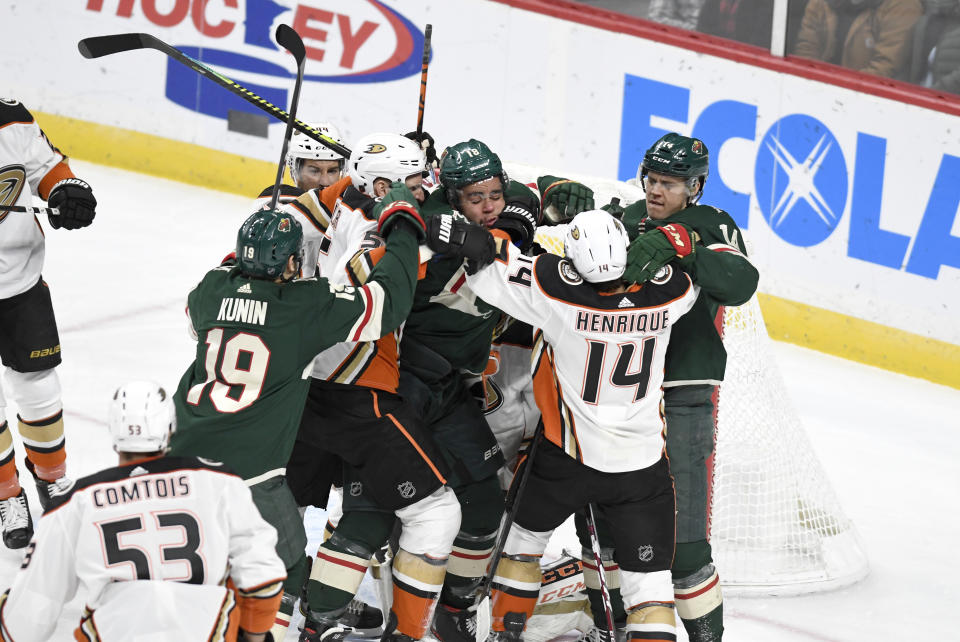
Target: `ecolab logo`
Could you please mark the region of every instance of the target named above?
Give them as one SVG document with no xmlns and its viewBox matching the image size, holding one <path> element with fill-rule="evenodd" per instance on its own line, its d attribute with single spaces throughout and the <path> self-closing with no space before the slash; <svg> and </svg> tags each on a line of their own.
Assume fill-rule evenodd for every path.
<svg viewBox="0 0 960 642">
<path fill-rule="evenodd" d="M 117 31 L 148 31 L 190 56 L 216 69 L 272 103 L 281 106 L 288 104 L 287 93 L 294 77 L 292 59 L 272 39 L 277 23 L 290 24 L 304 40 L 307 58 L 305 82 L 372 83 L 398 79 L 419 73 L 424 35 L 412 22 L 380 0 L 310 0 L 279 2 L 272 0 L 86 0 L 86 10 L 102 14 Z M 259 113 L 257 109 L 226 90 L 208 82 L 199 83 L 195 73 L 171 59 L 167 61 L 166 97 L 181 106 L 211 116 L 226 118 L 230 110 Z M 277 83 L 263 84 L 264 77 L 278 78 Z"/>
</svg>

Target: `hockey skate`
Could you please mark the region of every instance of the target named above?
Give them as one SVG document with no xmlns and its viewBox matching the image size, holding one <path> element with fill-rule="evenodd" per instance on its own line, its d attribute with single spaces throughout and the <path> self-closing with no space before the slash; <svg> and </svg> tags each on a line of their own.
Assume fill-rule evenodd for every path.
<svg viewBox="0 0 960 642">
<path fill-rule="evenodd" d="M 12 549 L 24 548 L 30 541 L 33 535 L 33 522 L 30 514 L 25 491 L 21 488 L 20 493 L 16 496 L 0 501 L 0 521 L 2 521 L 3 535 L 3 540 L 6 547 Z"/>
<path fill-rule="evenodd" d="M 354 597 L 348 604 L 344 613 L 335 619 L 306 612 L 301 608 L 305 618 L 305 622 L 300 638 L 300 642 L 315 642 L 322 639 L 328 642 L 342 642 L 348 639 L 363 639 L 379 637 L 382 633 L 383 617 L 380 610 Z M 301 599 L 301 607 L 306 603 Z"/>
<path fill-rule="evenodd" d="M 74 485 L 74 481 L 63 476 L 51 482 L 39 478 L 36 474 L 34 465 L 29 459 L 25 459 L 24 464 L 30 472 L 35 482 L 42 509 L 45 514 L 53 504 L 55 499 L 68 494 Z"/>
<path fill-rule="evenodd" d="M 577 638 L 577 642 L 624 642 L 626 637 L 626 630 L 617 624 L 615 639 L 606 628 L 601 628 L 594 625 L 587 632 L 583 633 Z"/>
<path fill-rule="evenodd" d="M 471 608 L 465 609 L 457 609 L 438 603 L 431 629 L 432 634 L 442 642 L 474 642 L 477 630 L 475 610 Z"/>
</svg>

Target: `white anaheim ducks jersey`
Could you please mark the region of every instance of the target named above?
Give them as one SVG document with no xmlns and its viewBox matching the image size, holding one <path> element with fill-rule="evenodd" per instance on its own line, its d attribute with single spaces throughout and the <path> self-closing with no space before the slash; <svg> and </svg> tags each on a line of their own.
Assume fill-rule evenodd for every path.
<svg viewBox="0 0 960 642">
<path fill-rule="evenodd" d="M 623 472 L 645 468 L 659 461 L 664 447 L 663 422 L 660 412 L 664 362 L 672 324 L 692 307 L 698 291 L 686 273 L 668 266 L 653 280 L 618 294 L 600 294 L 580 277 L 569 261 L 547 253 L 534 258 L 522 255 L 513 245 L 498 238 L 498 256 L 493 264 L 466 278 L 470 287 L 479 297 L 510 315 L 539 328 L 534 337 L 532 364 L 534 394 L 543 418 L 545 437 L 583 464 L 604 472 Z"/>
<path fill-rule="evenodd" d="M 33 206 L 33 194 L 46 199 L 50 190 L 59 180 L 73 176 L 66 164 L 63 156 L 47 139 L 28 110 L 20 103 L 12 100 L 0 99 L 0 299 L 10 298 L 27 290 L 36 284 L 40 277 L 44 259 L 44 234 L 37 218 L 29 213 L 2 211 L 2 205 Z"/>
<path fill-rule="evenodd" d="M 318 203 L 313 207 L 293 207 L 292 205 L 304 192 L 300 188 L 281 183 L 277 208 L 289 213 L 300 223 L 303 234 L 303 259 L 300 276 L 308 278 L 319 275 L 317 264 L 330 249 L 331 239 L 328 233 L 330 222 L 330 211 Z M 273 185 L 264 189 L 258 197 L 250 211 L 253 212 L 267 207 L 272 199 Z"/>
<path fill-rule="evenodd" d="M 116 641 L 133 639 L 130 632 L 157 633 L 157 640 L 226 640 L 231 619 L 240 618 L 240 626 L 253 632 L 266 631 L 272 625 L 285 577 L 284 566 L 275 551 L 277 532 L 262 519 L 244 482 L 217 463 L 190 457 L 160 457 L 109 469 L 82 479 L 43 516 L 11 588 L 0 603 L 0 622 L 5 638 L 22 642 L 49 640 L 62 608 L 81 587 L 86 597 L 86 611 L 78 629 L 77 639 Z M 237 592 L 225 588 L 226 579 L 232 579 Z"/>
</svg>

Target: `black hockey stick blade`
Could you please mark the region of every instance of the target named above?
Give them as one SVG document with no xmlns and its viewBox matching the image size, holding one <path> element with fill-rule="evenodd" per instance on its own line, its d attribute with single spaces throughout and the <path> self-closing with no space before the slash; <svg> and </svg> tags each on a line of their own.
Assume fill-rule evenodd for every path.
<svg viewBox="0 0 960 642">
<path fill-rule="evenodd" d="M 117 53 L 145 48 L 144 37 L 149 34 L 137 33 L 127 33 L 86 38 L 78 41 L 78 48 L 82 56 L 88 59 L 97 58 Z"/>
<path fill-rule="evenodd" d="M 293 55 L 297 63 L 297 72 L 295 86 L 290 105 L 290 113 L 285 129 L 279 163 L 272 196 L 269 205 L 270 210 L 275 209 L 279 196 L 287 152 L 293 125 L 295 120 L 304 73 L 305 55 L 305 48 L 301 38 L 292 28 L 284 24 L 280 24 L 277 28 L 275 35 L 277 42 Z"/>
<path fill-rule="evenodd" d="M 163 53 L 251 103 L 258 108 L 283 122 L 290 120 L 290 114 L 260 96 L 197 60 L 187 55 L 152 35 L 144 33 L 128 33 L 86 38 L 77 43 L 81 54 L 88 58 L 95 58 L 121 52 L 145 48 L 153 48 Z M 346 158 L 350 156 L 351 150 L 306 124 L 293 118 L 293 127 L 309 137 Z M 300 49 L 306 54 L 301 40 Z"/>
</svg>

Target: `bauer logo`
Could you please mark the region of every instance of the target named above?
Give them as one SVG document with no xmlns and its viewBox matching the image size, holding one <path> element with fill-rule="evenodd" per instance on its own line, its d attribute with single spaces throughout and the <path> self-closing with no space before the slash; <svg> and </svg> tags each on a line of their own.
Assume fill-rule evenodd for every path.
<svg viewBox="0 0 960 642">
<path fill-rule="evenodd" d="M 281 108 L 288 106 L 288 92 L 295 74 L 294 59 L 273 40 L 277 24 L 289 24 L 302 37 L 306 51 L 305 82 L 342 83 L 372 83 L 390 81 L 420 73 L 424 35 L 412 21 L 381 0 L 355 0 L 349 3 L 336 0 L 166 0 L 126 0 L 119 2 L 87 2 L 87 10 L 102 14 L 106 25 L 112 17 L 119 31 L 147 31 Z M 168 99 L 185 108 L 211 116 L 226 118 L 230 110 L 261 114 L 257 108 L 214 83 L 199 81 L 195 72 L 169 58 L 164 92 Z"/>
<path fill-rule="evenodd" d="M 836 227 L 845 210 L 848 190 L 846 162 L 836 139 L 823 123 L 810 116 L 795 114 L 780 119 L 771 126 L 761 141 L 757 152 L 754 175 L 755 193 L 759 207 L 772 230 L 781 238 L 791 244 L 803 247 L 815 245 L 826 239 Z"/>
</svg>

